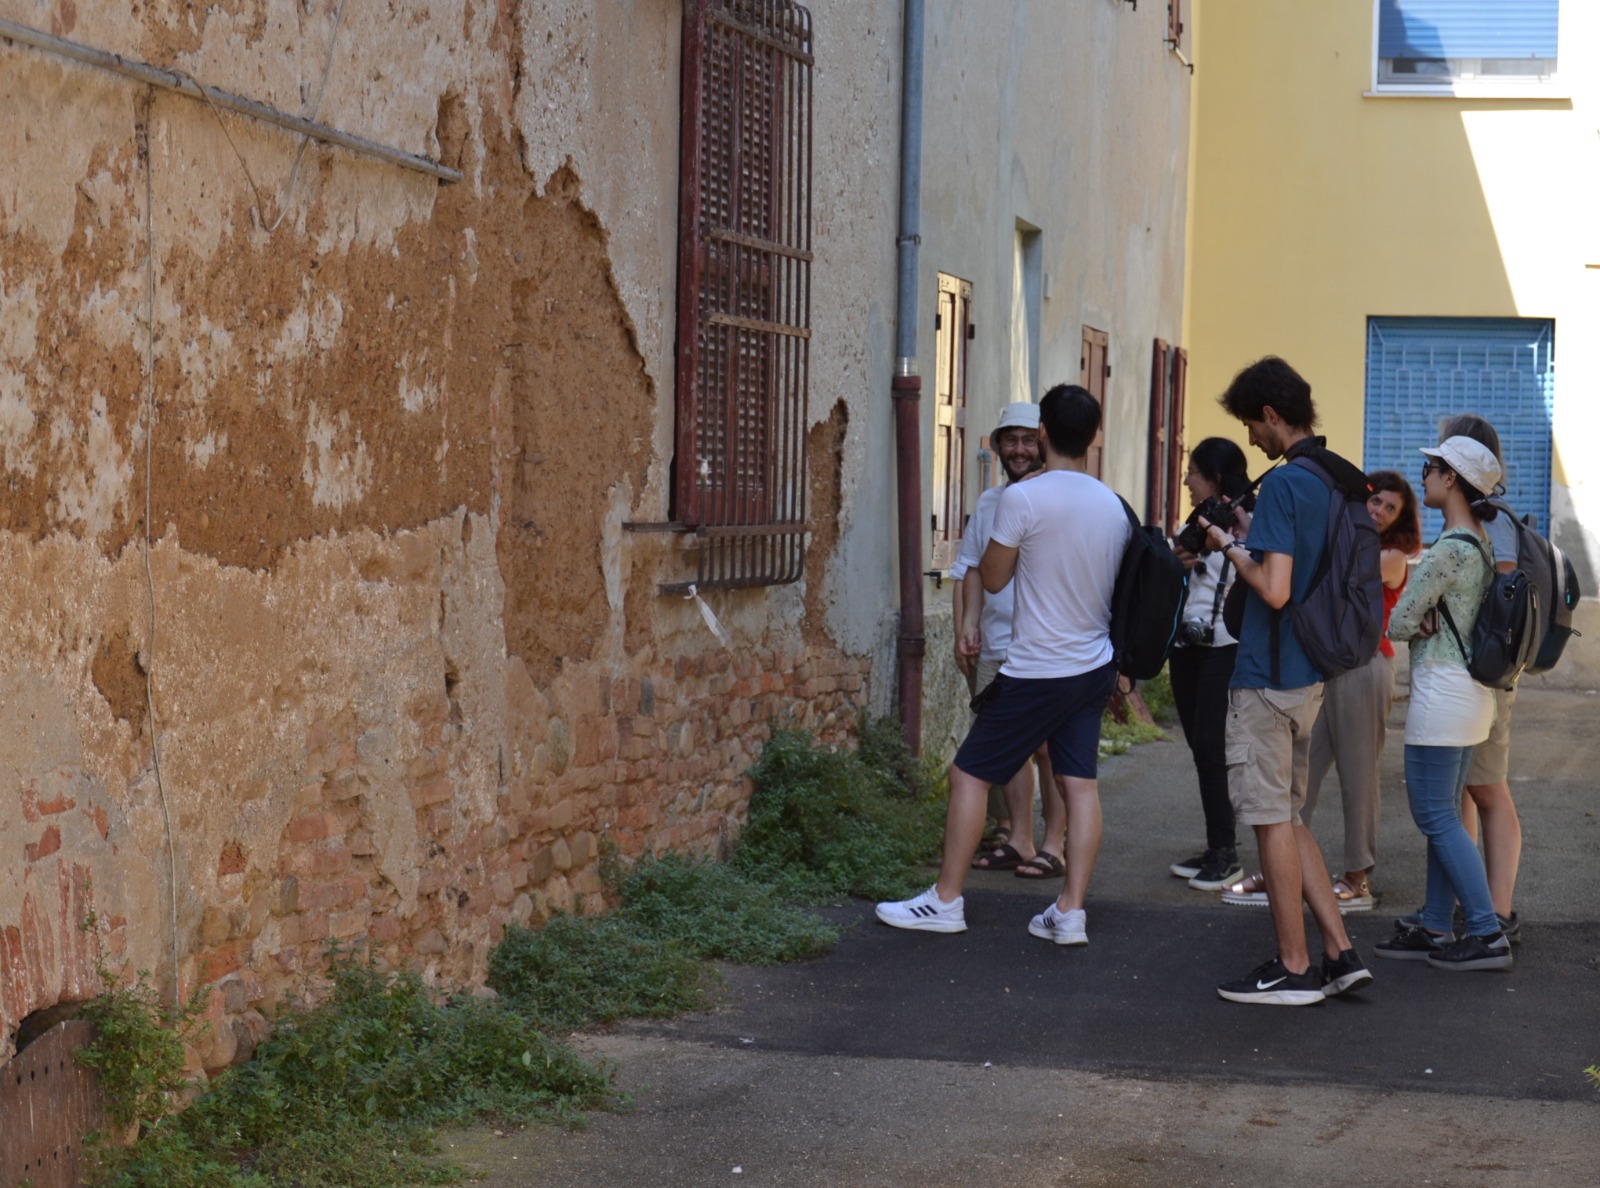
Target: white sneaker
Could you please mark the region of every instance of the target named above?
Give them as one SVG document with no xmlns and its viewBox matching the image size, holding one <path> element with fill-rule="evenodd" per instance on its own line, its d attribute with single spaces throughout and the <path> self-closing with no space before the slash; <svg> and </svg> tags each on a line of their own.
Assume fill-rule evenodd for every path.
<svg viewBox="0 0 1600 1188">
<path fill-rule="evenodd" d="M 934 887 L 910 900 L 877 904 L 875 914 L 880 921 L 893 927 L 942 933 L 958 933 L 967 930 L 964 915 L 964 897 L 959 897 L 951 903 L 946 903 L 939 898 Z"/>
<path fill-rule="evenodd" d="M 1042 939 L 1052 940 L 1059 945 L 1086 945 L 1088 941 L 1086 930 L 1086 913 L 1082 908 L 1060 912 L 1052 902 L 1044 911 L 1031 919 L 1028 928 L 1030 935 Z"/>
</svg>

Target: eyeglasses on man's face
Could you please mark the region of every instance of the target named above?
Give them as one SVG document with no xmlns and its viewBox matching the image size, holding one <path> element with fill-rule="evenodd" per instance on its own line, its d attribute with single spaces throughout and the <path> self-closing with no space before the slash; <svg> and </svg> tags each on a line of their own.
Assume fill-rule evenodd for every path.
<svg viewBox="0 0 1600 1188">
<path fill-rule="evenodd" d="M 1443 475 L 1451 472 L 1449 467 L 1444 463 L 1434 459 L 1428 459 L 1422 464 L 1421 473 L 1422 480 L 1425 482 L 1430 473 L 1436 471 Z"/>
</svg>

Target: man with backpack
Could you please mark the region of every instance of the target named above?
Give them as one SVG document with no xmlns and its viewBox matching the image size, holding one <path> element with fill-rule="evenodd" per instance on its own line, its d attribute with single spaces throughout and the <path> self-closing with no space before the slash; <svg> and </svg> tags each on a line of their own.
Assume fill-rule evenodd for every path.
<svg viewBox="0 0 1600 1188">
<path fill-rule="evenodd" d="M 1374 596 L 1381 631 L 1381 581 L 1377 576 L 1377 551 L 1342 541 L 1329 549 L 1330 522 L 1353 531 L 1346 502 L 1365 520 L 1366 476 L 1311 434 L 1317 419 L 1309 384 L 1281 359 L 1268 356 L 1240 371 L 1221 398 L 1222 407 L 1246 426 L 1251 445 L 1286 463 L 1263 476 L 1247 546 L 1219 527 L 1209 526 L 1209 543 L 1233 563 L 1245 593 L 1239 647 L 1230 689 L 1226 742 L 1230 795 L 1238 821 L 1254 828 L 1279 952 L 1243 978 L 1218 985 L 1219 996 L 1234 1002 L 1277 1005 L 1310 1005 L 1372 981 L 1345 931 L 1322 853 L 1298 815 L 1305 798 L 1311 734 L 1322 700 L 1323 671 L 1312 661 L 1302 640 L 1334 638 L 1334 653 L 1353 655 L 1377 646 L 1377 635 L 1364 620 L 1375 611 L 1363 601 Z M 1309 905 L 1323 938 L 1323 958 L 1313 963 L 1307 944 L 1301 901 Z M 1358 558 L 1370 551 L 1371 582 Z"/>
<path fill-rule="evenodd" d="M 1066 874 L 1061 896 L 1030 921 L 1029 934 L 1064 945 L 1087 944 L 1084 900 L 1101 839 L 1101 816 L 1096 775 L 1100 724 L 1117 676 L 1111 634 L 1113 587 L 1132 533 L 1121 498 L 1086 471 L 1087 453 L 1102 420 L 1099 402 L 1081 386 L 1058 385 L 1039 402 L 1045 472 L 1001 491 L 990 541 L 978 566 L 984 589 L 993 595 L 1013 583 L 1013 640 L 998 676 L 974 702 L 975 720 L 952 765 L 943 858 L 937 884 L 910 900 L 877 904 L 877 919 L 893 927 L 944 933 L 965 931 L 963 887 L 982 833 L 988 785 L 1008 782 L 1042 743 L 1048 741 L 1055 780 L 1067 803 Z"/>
</svg>

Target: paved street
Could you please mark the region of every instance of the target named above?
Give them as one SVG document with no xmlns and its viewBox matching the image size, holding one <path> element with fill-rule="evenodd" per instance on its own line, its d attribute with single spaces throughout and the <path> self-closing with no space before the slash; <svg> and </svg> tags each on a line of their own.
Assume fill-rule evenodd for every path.
<svg viewBox="0 0 1600 1188">
<path fill-rule="evenodd" d="M 1049 895 L 1007 874 L 979 875 L 968 888 L 968 932 L 954 937 L 901 933 L 876 924 L 864 903 L 840 911 L 854 925 L 827 959 L 770 970 L 729 969 L 726 1001 L 718 1012 L 586 1038 L 586 1046 L 614 1061 L 636 1104 L 632 1114 L 595 1116 L 585 1130 L 456 1135 L 457 1154 L 493 1170 L 490 1184 L 965 1184 L 996 1177 L 1050 1184 L 1254 1183 L 1287 1173 L 1342 1184 L 1587 1185 L 1600 1176 L 1600 1096 L 1581 1074 L 1600 1054 L 1600 708 L 1589 694 L 1526 689 L 1518 706 L 1513 765 L 1527 841 L 1518 907 L 1526 926 L 1514 973 L 1449 975 L 1410 963 L 1369 961 L 1392 916 L 1422 901 L 1422 847 L 1404 806 L 1398 730 L 1388 753 L 1378 911 L 1346 918 L 1378 980 L 1362 995 L 1306 1009 L 1249 1008 L 1219 1001 L 1212 987 L 1272 953 L 1265 910 L 1227 907 L 1165 874 L 1165 864 L 1195 848 L 1201 815 L 1182 744 L 1149 744 L 1102 767 L 1107 836 L 1090 904 L 1088 949 L 1057 948 L 1025 934 L 1026 919 Z M 1331 787 L 1316 824 L 1326 852 L 1338 855 L 1337 787 Z"/>
</svg>

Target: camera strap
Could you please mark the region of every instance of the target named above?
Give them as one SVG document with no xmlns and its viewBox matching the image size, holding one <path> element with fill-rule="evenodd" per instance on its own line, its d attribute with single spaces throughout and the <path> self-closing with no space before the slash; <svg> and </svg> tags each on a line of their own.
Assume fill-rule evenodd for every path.
<svg viewBox="0 0 1600 1188">
<path fill-rule="evenodd" d="M 1210 617 L 1210 623 L 1214 629 L 1220 611 L 1223 604 L 1231 562 L 1224 553 L 1222 565 L 1217 580 L 1217 586 L 1214 596 L 1213 605 Z"/>
</svg>

